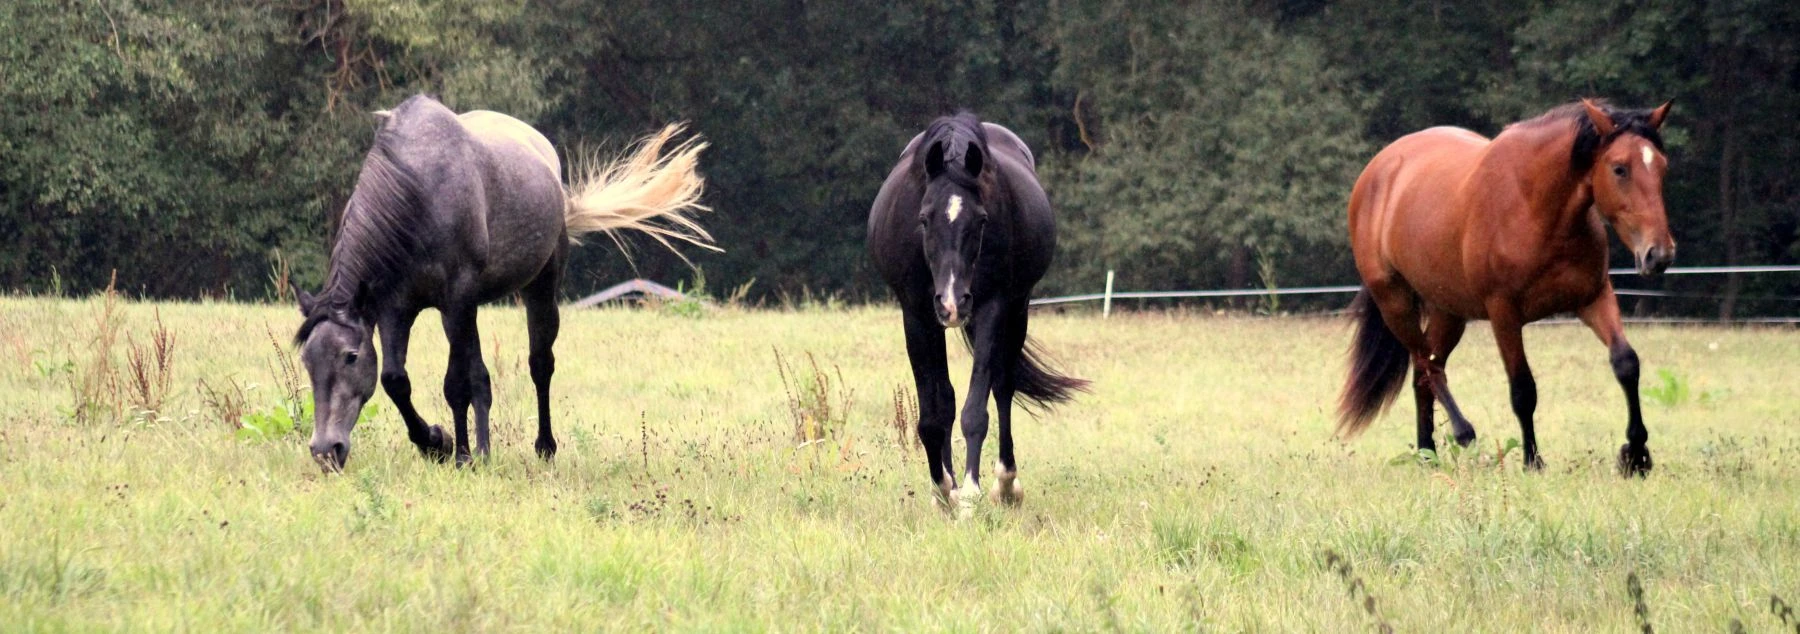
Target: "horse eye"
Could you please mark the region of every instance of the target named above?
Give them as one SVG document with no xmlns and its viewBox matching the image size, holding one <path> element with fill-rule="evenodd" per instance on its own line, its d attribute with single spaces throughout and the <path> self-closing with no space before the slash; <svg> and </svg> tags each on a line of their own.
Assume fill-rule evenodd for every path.
<svg viewBox="0 0 1800 634">
<path fill-rule="evenodd" d="M 358 353 L 353 351 L 345 353 L 344 360 L 345 365 L 354 365 L 358 358 Z"/>
<path fill-rule="evenodd" d="M 1627 173 L 1627 168 L 1623 165 L 1615 164 L 1612 168 L 1614 175 L 1618 177 L 1625 177 Z"/>
</svg>

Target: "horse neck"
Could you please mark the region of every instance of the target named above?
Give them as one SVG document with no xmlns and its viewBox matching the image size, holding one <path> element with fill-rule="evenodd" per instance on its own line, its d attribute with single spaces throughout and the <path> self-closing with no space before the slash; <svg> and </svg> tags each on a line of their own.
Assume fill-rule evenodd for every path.
<svg viewBox="0 0 1800 634">
<path fill-rule="evenodd" d="M 1585 214 L 1592 204 L 1592 190 L 1587 183 L 1585 174 L 1575 172 L 1571 163 L 1571 153 L 1574 141 L 1573 130 L 1557 126 L 1543 126 L 1536 129 L 1515 131 L 1507 140 L 1524 159 L 1513 163 L 1514 176 L 1532 212 L 1529 216 L 1540 221 L 1539 225 L 1553 234 L 1586 227 Z M 1547 216 L 1550 222 L 1542 223 Z"/>
<path fill-rule="evenodd" d="M 391 240 L 382 235 L 379 228 L 373 226 L 354 200 L 343 215 L 343 226 L 331 250 L 328 274 L 319 297 L 333 305 L 350 306 L 365 286 L 374 291 L 372 299 L 379 300 L 390 283 L 395 263 L 391 254 L 384 254 L 384 249 L 392 249 Z"/>
</svg>

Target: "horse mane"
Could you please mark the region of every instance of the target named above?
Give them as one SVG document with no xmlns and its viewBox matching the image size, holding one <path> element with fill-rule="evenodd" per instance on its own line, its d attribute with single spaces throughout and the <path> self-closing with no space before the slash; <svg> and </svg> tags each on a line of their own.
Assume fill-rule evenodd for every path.
<svg viewBox="0 0 1800 634">
<path fill-rule="evenodd" d="M 1578 172 L 1585 172 L 1592 167 L 1596 155 L 1600 149 L 1624 134 L 1636 134 L 1651 142 L 1659 151 L 1663 149 L 1663 141 L 1658 129 L 1649 123 L 1653 108 L 1640 110 L 1617 108 L 1602 98 L 1591 101 L 1613 120 L 1615 128 L 1611 135 L 1601 136 L 1587 115 L 1582 102 L 1578 101 L 1558 106 L 1537 117 L 1512 124 L 1506 128 L 1532 128 L 1550 125 L 1574 125 L 1575 137 L 1570 156 L 1571 170 Z"/>
<path fill-rule="evenodd" d="M 407 266 L 422 245 L 417 231 L 424 210 L 420 195 L 420 177 L 397 156 L 406 139 L 400 128 L 414 100 L 427 98 L 416 96 L 394 109 L 394 113 L 383 125 L 363 163 L 355 187 L 341 215 L 330 256 L 330 264 L 325 285 L 295 337 L 297 342 L 304 341 L 317 325 L 325 321 L 343 321 L 370 308 L 366 304 L 390 290 L 408 270 Z"/>
<path fill-rule="evenodd" d="M 967 110 L 960 110 L 956 114 L 937 118 L 927 127 L 915 158 L 918 171 L 923 175 L 925 158 L 933 144 L 943 144 L 946 168 L 944 176 L 960 187 L 974 191 L 985 191 L 979 175 L 967 173 L 963 168 L 967 145 L 972 142 L 979 147 L 987 164 L 992 165 L 992 153 L 989 149 L 985 127 L 975 114 Z"/>
</svg>

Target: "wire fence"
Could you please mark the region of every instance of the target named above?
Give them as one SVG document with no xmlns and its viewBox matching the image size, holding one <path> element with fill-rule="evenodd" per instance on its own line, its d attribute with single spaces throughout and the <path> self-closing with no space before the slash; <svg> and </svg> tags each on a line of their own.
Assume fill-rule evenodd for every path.
<svg viewBox="0 0 1800 634">
<path fill-rule="evenodd" d="M 1322 286 L 1290 288 L 1157 291 L 1113 291 L 1113 271 L 1108 271 L 1105 292 L 1033 299 L 1031 306 L 1046 306 L 1097 301 L 1103 302 L 1103 315 L 1109 315 L 1113 300 L 1259 297 L 1355 293 L 1362 288 L 1357 285 Z M 1723 266 L 1677 267 L 1664 271 L 1664 275 L 1707 275 L 1753 273 L 1800 273 L 1800 265 L 1753 265 L 1749 266 Z M 1625 288 L 1613 290 L 1619 296 L 1720 300 L 1726 296 L 1720 294 Z M 1800 323 L 1800 315 L 1733 319 L 1732 323 L 1761 323 L 1784 324 Z M 1719 323 L 1719 320 L 1692 318 L 1651 318 L 1639 317 L 1626 320 L 1639 323 Z M 1737 301 L 1758 301 L 1800 303 L 1800 297 L 1768 296 L 1740 296 Z M 1607 271 L 1611 276 L 1637 275 L 1636 269 L 1620 268 Z M 1545 320 L 1551 323 L 1574 320 Z"/>
</svg>

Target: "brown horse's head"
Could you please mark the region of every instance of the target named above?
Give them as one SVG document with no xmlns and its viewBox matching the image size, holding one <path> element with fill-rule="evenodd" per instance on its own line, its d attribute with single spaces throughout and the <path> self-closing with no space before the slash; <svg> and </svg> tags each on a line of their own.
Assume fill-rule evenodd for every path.
<svg viewBox="0 0 1800 634">
<path fill-rule="evenodd" d="M 1633 253 L 1640 275 L 1653 276 L 1661 273 L 1674 261 L 1676 246 L 1669 229 L 1662 192 L 1663 180 L 1668 165 L 1658 132 L 1670 108 L 1669 102 L 1648 112 L 1615 110 L 1589 100 L 1583 100 L 1586 117 L 1596 135 L 1591 165 L 1587 168 L 1587 181 L 1591 186 L 1595 208 L 1617 233 L 1620 239 Z"/>
<path fill-rule="evenodd" d="M 378 365 L 367 317 L 354 310 L 331 306 L 326 300 L 295 289 L 301 312 L 306 318 L 296 338 L 301 350 L 301 357 L 312 385 L 314 419 L 310 450 L 315 461 L 327 472 L 344 469 L 349 453 L 351 432 L 358 421 L 363 407 L 373 395 L 378 373 Z"/>
</svg>

